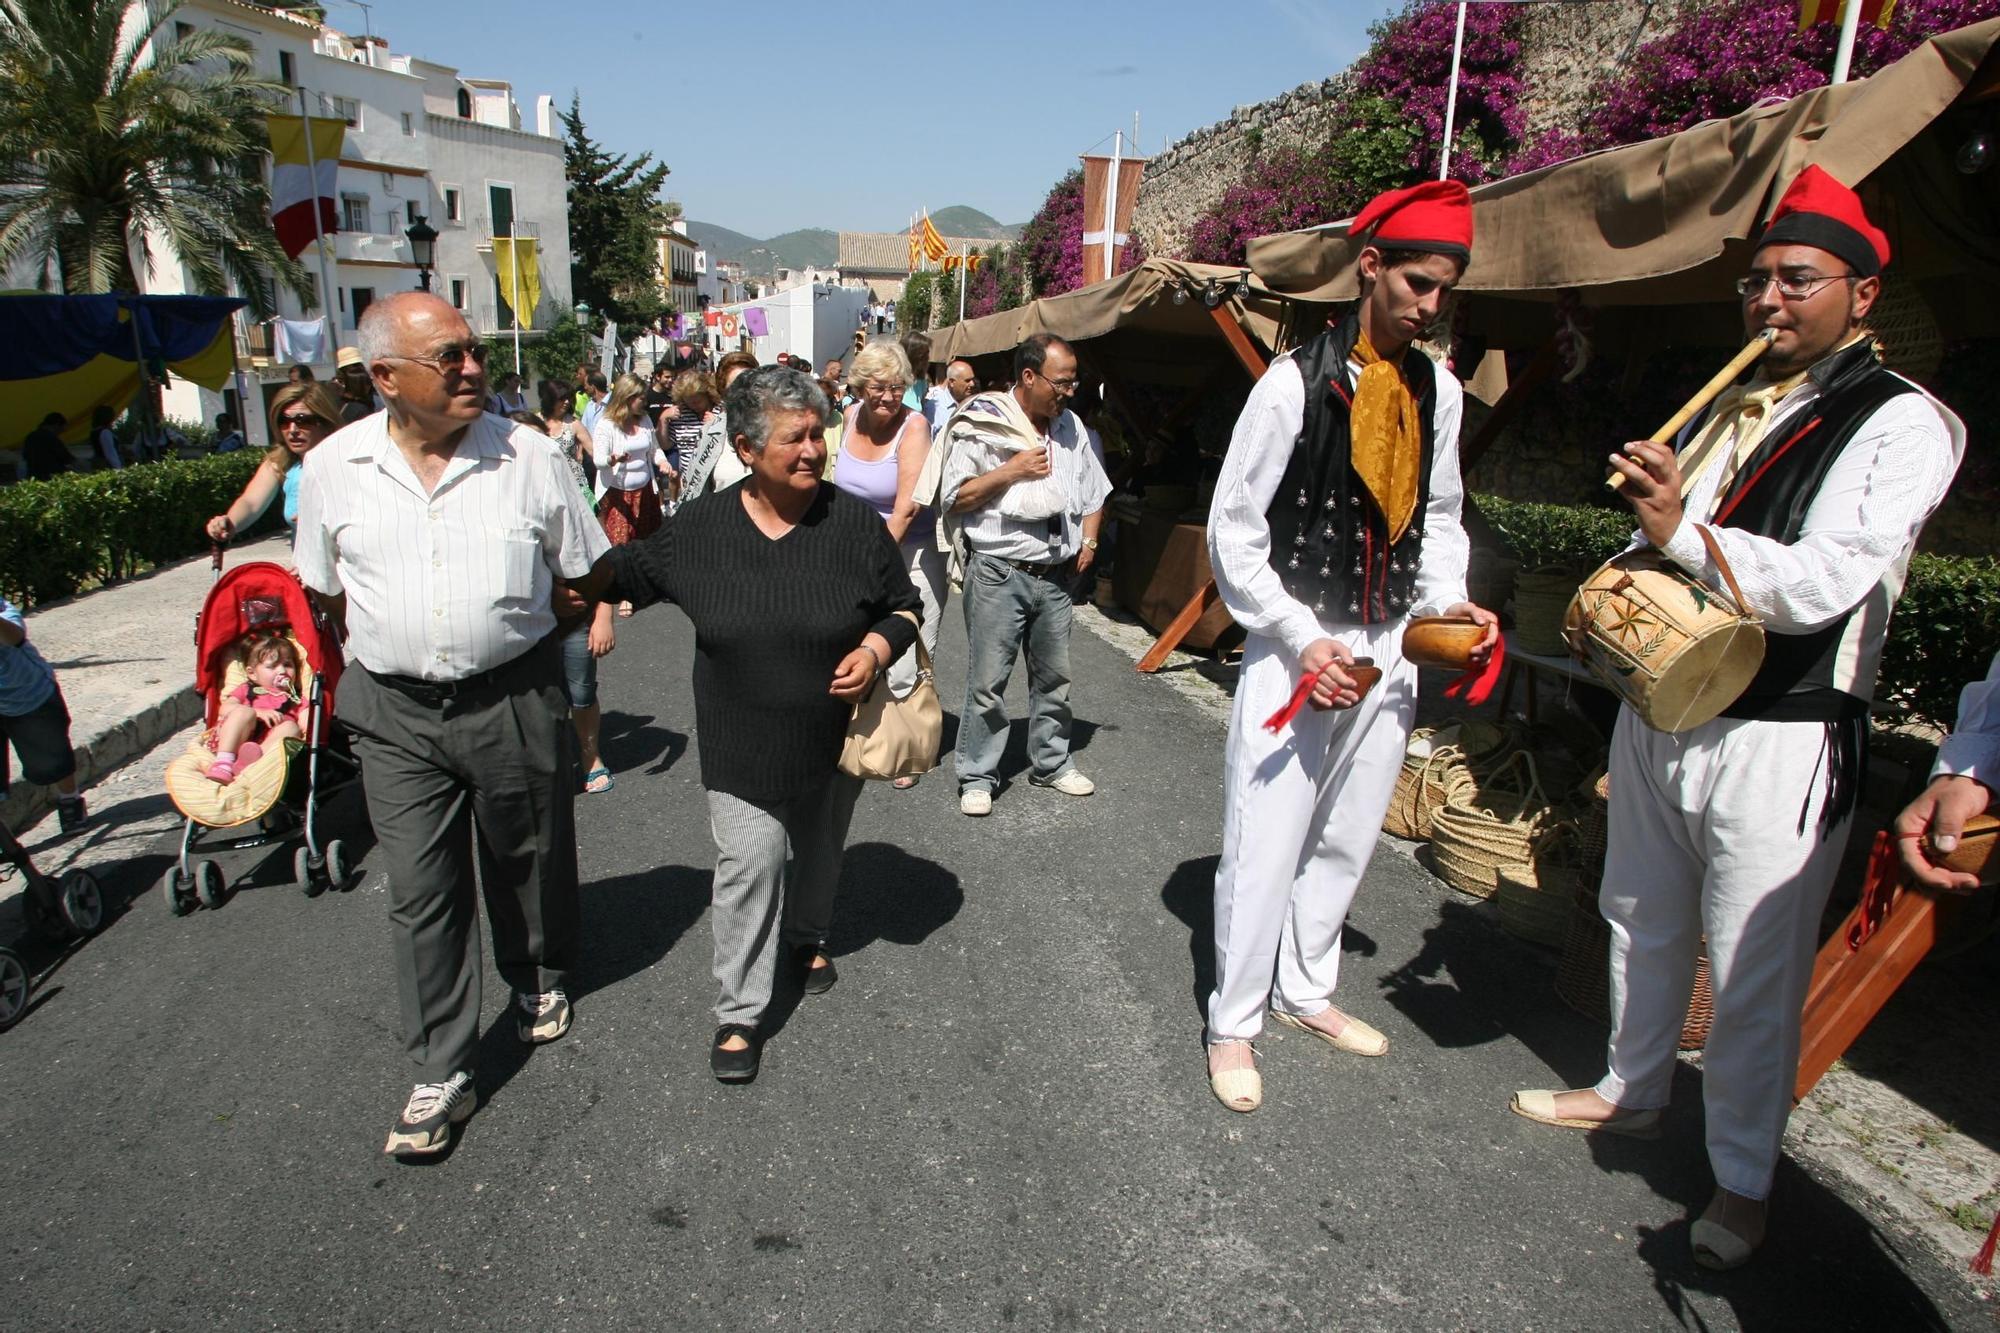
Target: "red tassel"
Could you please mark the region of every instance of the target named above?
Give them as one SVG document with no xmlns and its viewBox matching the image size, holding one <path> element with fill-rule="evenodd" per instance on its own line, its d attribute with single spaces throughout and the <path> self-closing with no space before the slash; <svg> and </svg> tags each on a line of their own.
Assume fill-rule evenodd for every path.
<svg viewBox="0 0 2000 1333">
<path fill-rule="evenodd" d="M 1858 950 L 1873 934 L 1885 918 L 1900 881 L 1898 854 L 1894 839 L 1887 830 L 1876 833 L 1868 858 L 1856 923 L 1849 929 L 1847 943 L 1850 952 Z"/>
<path fill-rule="evenodd" d="M 1444 693 L 1447 698 L 1461 699 L 1469 706 L 1479 706 L 1488 702 L 1497 686 L 1504 666 L 1505 656 L 1504 638 L 1496 637 L 1492 648 L 1484 663 L 1470 667 L 1446 686 Z"/>
<path fill-rule="evenodd" d="M 1280 732 L 1293 721 L 1309 699 L 1322 672 L 1304 672 L 1286 704 L 1263 723 L 1264 729 L 1274 734 Z"/>
<path fill-rule="evenodd" d="M 1992 1263 L 1996 1249 L 1996 1243 L 2000 1243 L 2000 1214 L 1997 1214 L 1993 1225 L 1986 1240 L 1971 1262 L 1971 1271 L 1982 1276 L 1992 1274 Z"/>
</svg>

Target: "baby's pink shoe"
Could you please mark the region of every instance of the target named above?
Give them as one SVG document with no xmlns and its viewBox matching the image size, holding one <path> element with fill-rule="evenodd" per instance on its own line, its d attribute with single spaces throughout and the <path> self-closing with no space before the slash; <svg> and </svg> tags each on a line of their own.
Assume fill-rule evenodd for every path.
<svg viewBox="0 0 2000 1333">
<path fill-rule="evenodd" d="M 236 775 L 236 769 L 231 762 L 219 759 L 208 767 L 206 777 L 222 785 L 227 785 L 231 783 Z"/>
<path fill-rule="evenodd" d="M 263 752 L 261 746 L 255 742 L 245 742 L 239 748 L 234 766 L 238 773 L 246 769 L 260 758 Z"/>
</svg>

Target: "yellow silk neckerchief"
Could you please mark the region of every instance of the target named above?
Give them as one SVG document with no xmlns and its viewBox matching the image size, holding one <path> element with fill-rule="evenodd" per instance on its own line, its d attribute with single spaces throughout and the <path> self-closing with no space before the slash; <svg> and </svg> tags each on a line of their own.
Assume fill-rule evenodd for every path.
<svg viewBox="0 0 2000 1333">
<path fill-rule="evenodd" d="M 1362 331 L 1354 344 L 1352 358 L 1361 366 L 1350 411 L 1350 454 L 1352 467 L 1386 519 L 1390 544 L 1400 541 L 1412 521 L 1416 507 L 1422 467 L 1422 433 L 1417 403 L 1397 364 L 1379 357 Z"/>
</svg>

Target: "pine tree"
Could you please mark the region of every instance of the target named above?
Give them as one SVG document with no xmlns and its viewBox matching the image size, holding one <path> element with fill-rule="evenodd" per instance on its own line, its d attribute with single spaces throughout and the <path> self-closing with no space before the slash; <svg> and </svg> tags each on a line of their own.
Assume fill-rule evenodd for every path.
<svg viewBox="0 0 2000 1333">
<path fill-rule="evenodd" d="M 670 307 L 663 291 L 658 237 L 669 221 L 669 211 L 657 195 L 671 168 L 646 151 L 635 158 L 608 153 L 586 133 L 578 96 L 573 95 L 571 107 L 561 115 L 568 194 L 573 297 L 597 314 L 617 321 L 621 339 L 628 340 L 655 324 Z"/>
</svg>

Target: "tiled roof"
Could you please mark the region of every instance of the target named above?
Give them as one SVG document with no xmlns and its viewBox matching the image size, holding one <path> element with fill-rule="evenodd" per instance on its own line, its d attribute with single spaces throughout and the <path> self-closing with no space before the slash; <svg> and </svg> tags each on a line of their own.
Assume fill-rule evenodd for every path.
<svg viewBox="0 0 2000 1333">
<path fill-rule="evenodd" d="M 889 233 L 867 233 L 843 231 L 838 234 L 838 256 L 836 267 L 846 273 L 862 274 L 873 273 L 907 274 L 910 270 L 907 232 Z M 967 247 L 975 253 L 1000 243 L 993 238 L 943 237 L 952 253 L 957 254 Z"/>
</svg>

